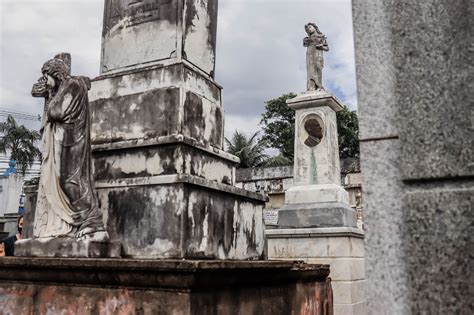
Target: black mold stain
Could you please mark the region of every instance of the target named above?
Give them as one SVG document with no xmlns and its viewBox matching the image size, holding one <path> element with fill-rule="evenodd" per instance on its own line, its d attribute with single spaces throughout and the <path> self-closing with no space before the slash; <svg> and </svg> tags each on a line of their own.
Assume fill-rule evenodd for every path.
<svg viewBox="0 0 474 315">
<path fill-rule="evenodd" d="M 135 139 L 138 137 L 147 138 L 169 135 L 178 130 L 179 92 L 179 88 L 175 87 L 170 87 L 165 89 L 158 89 L 130 95 L 97 100 L 93 102 L 93 126 L 99 138 L 93 139 L 94 144 Z M 132 128 L 134 126 L 140 126 L 141 132 L 137 135 Z M 135 109 L 130 113 L 130 105 L 136 104 Z M 117 133 L 128 135 L 130 136 L 120 137 L 116 136 Z"/>
<path fill-rule="evenodd" d="M 216 180 L 223 183 L 231 185 L 232 171 L 233 163 L 201 150 L 182 144 L 163 144 L 154 146 L 130 148 L 108 151 L 101 151 L 95 152 L 93 161 L 95 170 L 94 176 L 95 180 L 110 180 L 128 178 L 143 177 L 184 173 L 205 178 L 204 169 L 215 163 L 223 164 L 228 167 Z M 119 167 L 115 166 L 112 161 L 120 159 L 141 160 L 144 156 L 146 163 L 157 163 L 161 164 L 162 172 L 152 172 L 144 165 L 137 164 L 136 172 L 126 172 Z"/>
<path fill-rule="evenodd" d="M 207 139 L 202 139 L 203 133 L 206 127 L 205 120 L 203 114 L 203 105 L 201 97 L 192 92 L 187 91 L 185 100 L 184 105 L 184 117 L 183 128 L 188 132 L 184 132 L 191 137 L 197 140 L 204 140 L 204 144 L 208 142 Z"/>
<path fill-rule="evenodd" d="M 169 241 L 176 245 L 172 254 L 178 258 L 181 254 L 180 245 L 181 231 L 181 216 L 176 215 L 176 208 L 182 203 L 177 201 L 176 189 L 180 189 L 178 184 L 173 186 L 145 186 L 113 190 L 108 193 L 109 207 L 109 213 L 107 225 L 112 238 L 122 242 L 125 256 L 138 252 L 142 255 L 147 255 L 143 251 L 144 247 L 154 244 L 155 240 L 159 238 Z M 158 193 L 166 194 L 166 199 L 161 204 L 157 204 L 150 193 L 154 190 Z"/>
<path fill-rule="evenodd" d="M 223 122 L 222 107 L 219 106 L 215 108 L 215 119 L 214 128 L 212 128 L 211 133 L 211 142 L 217 146 L 215 147 L 222 148 L 221 142 L 221 138 L 223 131 Z"/>
<path fill-rule="evenodd" d="M 252 217 L 252 225 L 250 230 L 246 227 L 244 227 L 243 231 L 247 240 L 248 248 L 247 250 L 249 254 L 250 253 L 255 254 L 259 252 L 257 252 L 256 235 L 256 226 L 255 217 Z"/>
<path fill-rule="evenodd" d="M 193 192 L 199 199 L 194 203 L 189 205 L 194 221 L 194 227 L 189 217 L 186 226 L 187 231 L 185 235 L 188 235 L 186 258 L 217 258 L 217 254 L 220 247 L 222 247 L 225 257 L 228 258 L 231 250 L 237 246 L 237 234 L 240 229 L 240 224 L 234 221 L 234 206 L 236 201 L 238 210 L 240 212 L 241 202 L 222 193 L 211 191 L 204 189 L 200 194 Z M 246 235 L 241 235 L 238 237 L 246 237 L 249 243 L 248 253 L 257 254 L 257 248 L 255 231 L 245 231 Z M 204 228 L 204 222 L 207 214 L 207 253 L 198 251 L 197 247 L 202 241 L 205 233 Z M 255 229 L 255 224 L 253 224 L 253 229 Z"/>
</svg>

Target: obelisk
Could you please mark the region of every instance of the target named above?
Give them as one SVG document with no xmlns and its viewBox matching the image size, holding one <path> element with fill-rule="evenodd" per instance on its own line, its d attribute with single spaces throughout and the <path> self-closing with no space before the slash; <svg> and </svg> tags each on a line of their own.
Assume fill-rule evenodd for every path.
<svg viewBox="0 0 474 315">
<path fill-rule="evenodd" d="M 233 187 L 238 158 L 223 151 L 223 107 L 220 87 L 214 80 L 217 9 L 217 0 L 154 0 L 132 1 L 106 0 L 102 40 L 101 75 L 92 82 L 90 97 L 92 112 L 92 136 L 96 186 L 111 239 L 121 243 L 124 256 L 138 258 L 260 259 L 264 257 L 264 231 L 262 219 L 263 196 Z"/>
</svg>

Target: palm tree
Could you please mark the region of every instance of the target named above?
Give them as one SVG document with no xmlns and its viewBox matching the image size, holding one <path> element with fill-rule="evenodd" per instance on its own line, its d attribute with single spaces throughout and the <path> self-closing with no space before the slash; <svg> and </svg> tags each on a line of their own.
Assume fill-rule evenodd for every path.
<svg viewBox="0 0 474 315">
<path fill-rule="evenodd" d="M 31 130 L 22 125 L 18 125 L 14 118 L 12 116 L 8 116 L 7 121 L 0 123 L 0 133 L 2 133 L 2 137 L 0 139 L 0 152 L 6 153 L 8 148 L 10 151 L 10 159 L 15 160 L 22 174 L 25 175 L 26 169 L 31 166 L 36 158 L 40 158 L 41 154 L 39 150 L 35 145 L 35 142 L 41 138 L 37 131 Z"/>
<path fill-rule="evenodd" d="M 258 138 L 259 132 L 256 132 L 249 138 L 242 132 L 235 130 L 233 135 L 231 139 L 225 138 L 225 141 L 227 145 L 227 152 L 228 152 L 240 158 L 240 163 L 239 168 L 250 168 L 254 167 L 265 166 L 268 159 L 268 157 L 264 152 L 265 148 L 266 150 L 265 142 Z"/>
</svg>

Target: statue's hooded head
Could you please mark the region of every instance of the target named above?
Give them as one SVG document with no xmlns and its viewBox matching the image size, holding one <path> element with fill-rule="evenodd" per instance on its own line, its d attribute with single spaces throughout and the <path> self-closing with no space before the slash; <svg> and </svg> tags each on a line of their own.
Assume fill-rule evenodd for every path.
<svg viewBox="0 0 474 315">
<path fill-rule="evenodd" d="M 307 23 L 305 26 L 305 30 L 308 35 L 310 36 L 316 33 L 317 34 L 321 34 L 320 30 L 319 29 L 315 23 Z"/>
<path fill-rule="evenodd" d="M 69 72 L 68 67 L 64 61 L 58 58 L 55 58 L 48 60 L 43 66 L 41 70 L 43 74 L 44 75 L 48 75 L 52 77 L 56 82 L 57 80 L 58 85 L 63 81 L 64 81 L 69 74 Z"/>
</svg>

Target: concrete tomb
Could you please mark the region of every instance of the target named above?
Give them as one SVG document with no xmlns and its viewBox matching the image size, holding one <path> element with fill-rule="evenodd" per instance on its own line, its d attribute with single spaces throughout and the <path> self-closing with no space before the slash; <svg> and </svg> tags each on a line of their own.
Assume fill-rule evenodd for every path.
<svg viewBox="0 0 474 315">
<path fill-rule="evenodd" d="M 89 94 L 91 127 L 90 134 L 97 205 L 102 221 L 111 243 L 121 245 L 121 258 L 98 258 L 111 256 L 107 248 L 99 248 L 91 255 L 89 250 L 55 236 L 39 253 L 34 247 L 20 246 L 18 252 L 22 256 L 0 261 L 0 291 L 5 309 L 14 313 L 55 313 L 68 312 L 86 314 L 107 313 L 202 314 L 332 314 L 332 292 L 328 265 L 309 265 L 302 262 L 266 262 L 266 246 L 262 213 L 265 199 L 262 195 L 235 187 L 235 167 L 239 159 L 223 151 L 223 111 L 221 88 L 213 78 L 217 7 L 217 0 L 153 0 L 134 1 L 106 0 L 102 44 L 101 75 L 92 80 Z M 42 191 L 28 186 L 25 218 L 31 222 L 41 222 Z M 75 237 L 87 237 L 103 230 L 98 222 L 93 233 L 85 233 L 79 228 Z M 24 231 L 31 237 L 43 232 L 30 224 Z M 65 252 L 67 258 L 56 259 L 30 256 L 61 256 Z"/>
</svg>

